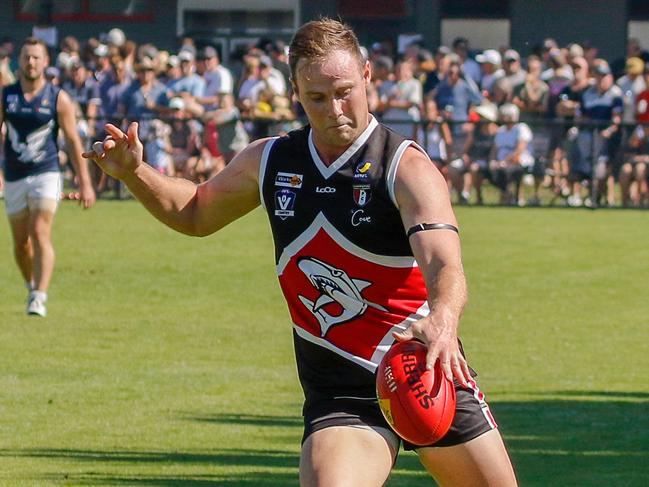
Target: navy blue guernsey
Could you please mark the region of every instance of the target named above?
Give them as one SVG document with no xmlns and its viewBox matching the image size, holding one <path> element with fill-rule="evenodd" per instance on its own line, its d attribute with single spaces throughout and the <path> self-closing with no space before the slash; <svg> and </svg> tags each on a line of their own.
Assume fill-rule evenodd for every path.
<svg viewBox="0 0 649 487">
<path fill-rule="evenodd" d="M 374 370 L 393 341 L 392 334 L 428 314 L 427 296 L 423 277 L 413 256 L 394 196 L 394 182 L 397 168 L 404 152 L 413 143 L 372 119 L 368 127 L 347 151 L 328 167 L 321 160 L 313 143 L 309 126 L 267 142 L 260 169 L 260 188 L 262 200 L 270 221 L 274 240 L 278 278 L 291 315 L 299 376 L 308 402 L 319 397 L 352 396 L 375 400 Z"/>
<path fill-rule="evenodd" d="M 33 175 L 60 170 L 57 143 L 58 132 L 59 128 L 56 109 L 58 95 L 60 90 L 49 83 L 30 101 L 25 100 L 22 89 L 19 82 L 3 88 L 2 102 L 4 122 L 6 126 L 4 172 L 6 181 L 15 181 Z"/>
</svg>

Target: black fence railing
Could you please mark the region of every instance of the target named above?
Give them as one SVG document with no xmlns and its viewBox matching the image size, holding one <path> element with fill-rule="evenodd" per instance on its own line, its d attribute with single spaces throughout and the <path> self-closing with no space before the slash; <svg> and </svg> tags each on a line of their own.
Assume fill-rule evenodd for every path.
<svg viewBox="0 0 649 487">
<path fill-rule="evenodd" d="M 611 122 L 553 119 L 521 119 L 529 127 L 531 134 L 527 149 L 534 161 L 533 178 L 544 178 L 545 197 L 542 203 L 555 205 L 559 201 L 567 202 L 574 193 L 573 185 L 581 185 L 581 195 L 588 206 L 612 205 L 610 185 L 614 184 L 615 204 L 627 206 L 649 206 L 646 165 L 649 160 L 649 125 L 646 131 L 640 130 L 644 124 L 624 123 L 612 126 Z M 493 122 L 451 121 L 410 121 L 381 119 L 388 126 L 397 126 L 402 134 L 417 141 L 429 154 L 435 151 L 430 146 L 430 133 L 447 124 L 451 140 L 444 144 L 444 157 L 440 158 L 440 165 L 451 168 L 454 160 L 471 158 L 471 148 L 466 146 L 467 142 L 480 128 Z M 138 119 L 143 127 L 141 137 L 156 137 L 146 133 L 154 120 L 169 127 L 169 135 L 173 141 L 169 157 L 187 152 L 185 159 L 219 157 L 219 150 L 208 146 L 206 124 L 203 120 L 168 116 L 146 116 Z M 242 118 L 237 121 L 243 125 L 248 140 L 281 134 L 305 124 L 305 120 L 277 120 Z M 96 136 L 101 136 L 101 127 L 108 121 L 122 127 L 125 119 L 114 117 L 103 117 L 96 121 Z M 488 159 L 496 158 L 497 149 L 495 131 L 503 124 L 493 123 L 490 133 L 493 148 Z M 187 140 L 180 137 L 174 127 L 191 125 Z M 219 138 L 226 129 L 217 125 L 215 132 Z M 192 171 L 177 171 L 177 175 L 189 176 Z M 486 180 L 491 182 L 488 164 L 485 171 Z M 637 166 L 645 167 L 642 171 L 637 171 Z M 208 169 L 202 177 L 211 175 Z M 227 138 L 232 136 L 229 126 Z M 481 141 L 485 150 L 484 136 Z"/>
</svg>

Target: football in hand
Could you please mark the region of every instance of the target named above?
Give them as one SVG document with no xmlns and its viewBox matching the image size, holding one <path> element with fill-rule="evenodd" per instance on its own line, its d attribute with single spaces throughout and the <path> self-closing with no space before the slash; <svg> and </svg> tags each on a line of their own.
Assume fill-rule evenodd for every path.
<svg viewBox="0 0 649 487">
<path fill-rule="evenodd" d="M 411 340 L 403 342 L 396 342 L 385 355 L 377 369 L 376 384 L 377 396 L 382 413 L 397 434 L 412 444 L 420 446 L 433 444 L 444 436 L 453 422 L 456 406 L 456 398 L 453 383 L 446 378 L 438 360 L 431 371 L 426 368 L 427 347 L 419 341 Z"/>
</svg>

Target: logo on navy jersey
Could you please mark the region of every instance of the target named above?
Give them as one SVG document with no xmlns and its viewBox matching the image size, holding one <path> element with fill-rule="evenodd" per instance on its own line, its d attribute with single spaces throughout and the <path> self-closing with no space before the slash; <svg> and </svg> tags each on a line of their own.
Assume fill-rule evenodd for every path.
<svg viewBox="0 0 649 487">
<path fill-rule="evenodd" d="M 371 196 L 371 185 L 353 185 L 353 195 L 354 201 L 357 206 L 363 207 L 369 203 Z"/>
<path fill-rule="evenodd" d="M 21 142 L 19 132 L 9 121 L 5 121 L 7 128 L 7 135 L 11 145 L 12 149 L 17 155 L 18 160 L 24 163 L 41 163 L 47 154 L 45 149 L 47 141 L 52 135 L 54 128 L 55 120 L 50 120 L 49 122 L 38 128 L 27 135 L 25 142 Z"/>
<path fill-rule="evenodd" d="M 298 189 L 302 187 L 303 179 L 303 175 L 299 174 L 292 173 L 278 172 L 275 179 L 275 186 L 289 187 Z"/>
<path fill-rule="evenodd" d="M 288 217 L 294 217 L 294 208 L 296 197 L 296 193 L 290 190 L 286 189 L 282 189 L 275 192 L 275 216 L 279 216 L 283 221 Z"/>
<path fill-rule="evenodd" d="M 316 186 L 316 193 L 329 193 L 331 194 L 336 192 L 336 188 L 328 186 L 322 187 L 318 186 L 317 188 Z"/>
<path fill-rule="evenodd" d="M 362 161 L 356 166 L 353 177 L 356 180 L 367 181 L 370 179 L 370 175 L 369 171 L 373 163 L 370 161 Z"/>
<path fill-rule="evenodd" d="M 13 113 L 17 111 L 19 100 L 19 98 L 17 94 L 11 94 L 7 95 L 7 107 L 6 109 L 8 113 Z"/>
<path fill-rule="evenodd" d="M 320 324 L 321 336 L 324 337 L 332 327 L 352 320 L 362 315 L 370 307 L 387 313 L 387 309 L 377 304 L 370 302 L 363 298 L 361 292 L 373 283 L 365 280 L 350 278 L 345 271 L 313 257 L 303 257 L 298 260 L 298 266 L 315 289 L 319 291 L 320 295 L 315 302 L 310 300 L 298 294 L 300 300 L 313 314 Z M 337 303 L 342 310 L 338 315 L 332 315 L 324 309 L 328 304 Z"/>
</svg>

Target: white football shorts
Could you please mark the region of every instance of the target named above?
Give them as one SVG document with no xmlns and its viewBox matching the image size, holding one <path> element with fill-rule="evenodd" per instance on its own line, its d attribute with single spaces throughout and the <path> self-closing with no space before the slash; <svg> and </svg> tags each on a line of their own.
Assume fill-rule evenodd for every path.
<svg viewBox="0 0 649 487">
<path fill-rule="evenodd" d="M 51 211 L 55 211 L 58 205 L 62 189 L 62 177 L 60 172 L 46 172 L 11 182 L 5 181 L 4 193 L 5 203 L 5 211 L 7 215 L 17 214 L 27 208 L 32 209 L 46 209 Z"/>
</svg>

